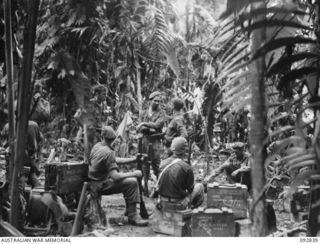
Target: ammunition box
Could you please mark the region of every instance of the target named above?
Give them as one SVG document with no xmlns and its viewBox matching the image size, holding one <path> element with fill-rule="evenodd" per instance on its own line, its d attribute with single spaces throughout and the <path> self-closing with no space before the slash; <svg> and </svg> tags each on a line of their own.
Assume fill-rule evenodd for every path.
<svg viewBox="0 0 320 244">
<path fill-rule="evenodd" d="M 165 201 L 161 201 L 162 210 L 164 211 L 171 212 L 177 211 L 181 211 L 186 209 L 187 208 L 178 203 L 173 203 Z"/>
<path fill-rule="evenodd" d="M 192 219 L 192 236 L 195 237 L 234 237 L 236 233 L 235 222 L 233 213 L 231 209 L 227 208 L 218 209 L 216 208 L 207 209 L 201 208 L 193 210 Z"/>
<path fill-rule="evenodd" d="M 172 211 L 168 211 L 155 209 L 154 216 L 152 220 L 152 227 L 153 231 L 158 233 L 165 234 L 170 236 L 183 237 L 191 236 L 191 220 L 192 210 Z"/>
<path fill-rule="evenodd" d="M 239 184 L 220 185 L 220 184 L 215 182 L 215 183 L 208 184 L 207 197 L 207 208 L 220 208 L 224 207 L 231 208 L 233 211 L 235 219 L 247 218 L 248 214 L 248 193 L 247 186 Z"/>
<path fill-rule="evenodd" d="M 53 190 L 58 194 L 66 194 L 74 192 L 81 192 L 83 184 L 88 178 L 88 165 L 83 163 L 77 162 L 64 162 L 60 163 L 53 163 L 45 164 L 45 191 Z"/>
</svg>

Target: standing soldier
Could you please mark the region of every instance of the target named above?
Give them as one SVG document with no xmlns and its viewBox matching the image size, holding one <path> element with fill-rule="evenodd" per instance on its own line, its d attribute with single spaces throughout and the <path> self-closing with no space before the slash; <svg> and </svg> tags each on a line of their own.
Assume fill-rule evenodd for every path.
<svg viewBox="0 0 320 244">
<path fill-rule="evenodd" d="M 30 120 L 28 121 L 27 138 L 27 145 L 25 153 L 25 159 L 24 166 L 26 167 L 30 167 L 30 170 L 28 174 L 27 184 L 28 184 L 33 188 L 41 186 L 41 185 L 37 177 L 40 173 L 39 168 L 39 159 L 41 148 L 40 149 L 40 144 L 43 138 L 38 125 L 36 122 Z M 1 133 L 1 134 L 6 139 L 3 146 L 5 147 L 9 146 L 8 137 L 9 124 L 7 123 L 4 127 Z"/>
<path fill-rule="evenodd" d="M 165 136 L 165 143 L 167 147 L 170 147 L 171 145 L 172 140 L 176 137 L 183 137 L 188 140 L 188 135 L 184 120 L 183 111 L 184 104 L 182 100 L 178 98 L 174 98 L 172 101 L 173 115 L 173 117 L 168 126 Z"/>
<path fill-rule="evenodd" d="M 90 101 L 93 102 L 94 106 L 94 111 L 96 120 L 96 127 L 100 130 L 103 126 L 108 124 L 107 109 L 107 102 L 106 100 L 108 91 L 106 87 L 100 83 L 93 88 L 94 96 Z"/>
<path fill-rule="evenodd" d="M 140 153 L 147 153 L 150 157 L 152 168 L 157 178 L 159 174 L 160 157 L 161 149 L 161 143 L 162 129 L 164 125 L 165 115 L 164 111 L 160 108 L 161 98 L 162 94 L 158 91 L 152 93 L 149 97 L 151 104 L 148 110 L 144 111 L 142 118 L 142 122 L 137 126 L 137 130 L 143 134 L 142 143 L 142 148 Z"/>
</svg>

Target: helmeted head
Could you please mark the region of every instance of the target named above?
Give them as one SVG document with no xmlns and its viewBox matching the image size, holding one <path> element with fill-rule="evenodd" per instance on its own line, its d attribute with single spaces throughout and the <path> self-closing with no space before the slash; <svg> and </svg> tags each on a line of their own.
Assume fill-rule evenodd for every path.
<svg viewBox="0 0 320 244">
<path fill-rule="evenodd" d="M 109 141 L 113 141 L 116 137 L 116 133 L 115 132 L 111 126 L 103 126 L 101 130 L 101 134 L 102 138 Z"/>
<path fill-rule="evenodd" d="M 178 98 L 174 98 L 173 100 L 172 98 L 172 107 L 174 111 L 179 111 L 184 107 L 184 103 L 183 100 L 182 100 Z"/>
<path fill-rule="evenodd" d="M 157 91 L 152 93 L 151 93 L 149 97 L 149 100 L 152 101 L 151 105 L 153 110 L 154 110 L 158 109 L 159 105 L 159 104 L 161 101 L 161 96 L 162 96 L 161 92 Z"/>
<path fill-rule="evenodd" d="M 182 156 L 188 152 L 188 144 L 187 140 L 183 137 L 178 137 L 174 138 L 171 144 L 171 150 L 175 155 Z"/>
</svg>

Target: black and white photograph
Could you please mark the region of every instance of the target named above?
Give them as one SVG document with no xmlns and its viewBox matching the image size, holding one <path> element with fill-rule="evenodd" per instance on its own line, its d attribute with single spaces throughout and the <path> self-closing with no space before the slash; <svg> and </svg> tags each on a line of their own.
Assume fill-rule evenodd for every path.
<svg viewBox="0 0 320 244">
<path fill-rule="evenodd" d="M 316 243 L 320 234 L 320 0 L 0 0 L 0 242 L 76 243 L 92 241 L 105 242 L 107 237 L 130 238 L 148 237 L 145 241 L 198 241 L 212 243 L 219 236 L 229 242 L 249 241 L 285 241 L 292 240 L 296 243 Z"/>
</svg>

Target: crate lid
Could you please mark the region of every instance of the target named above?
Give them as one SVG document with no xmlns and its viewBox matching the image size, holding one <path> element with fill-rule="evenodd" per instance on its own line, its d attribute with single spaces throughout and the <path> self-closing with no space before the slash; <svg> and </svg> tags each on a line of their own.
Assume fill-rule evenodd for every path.
<svg viewBox="0 0 320 244">
<path fill-rule="evenodd" d="M 206 208 L 200 207 L 198 208 L 193 210 L 193 213 L 204 213 L 213 214 L 217 213 L 221 214 L 222 213 L 226 213 L 233 214 L 233 210 L 229 208 L 225 207 L 219 208 Z"/>
<path fill-rule="evenodd" d="M 57 166 L 62 166 L 77 165 L 81 165 L 86 164 L 85 162 L 81 161 L 67 161 L 61 162 L 53 161 L 49 163 L 46 163 L 43 165 L 48 166 L 52 165 Z"/>
<path fill-rule="evenodd" d="M 221 187 L 226 188 L 235 188 L 239 189 L 239 188 L 243 189 L 247 189 L 247 186 L 239 183 L 233 184 L 221 184 L 217 182 L 212 182 L 214 183 L 209 183 L 208 186 L 208 188 L 217 188 Z"/>
<path fill-rule="evenodd" d="M 188 209 L 184 210 L 179 210 L 174 212 L 181 214 L 185 217 L 191 216 L 193 211 L 191 209 Z"/>
</svg>

